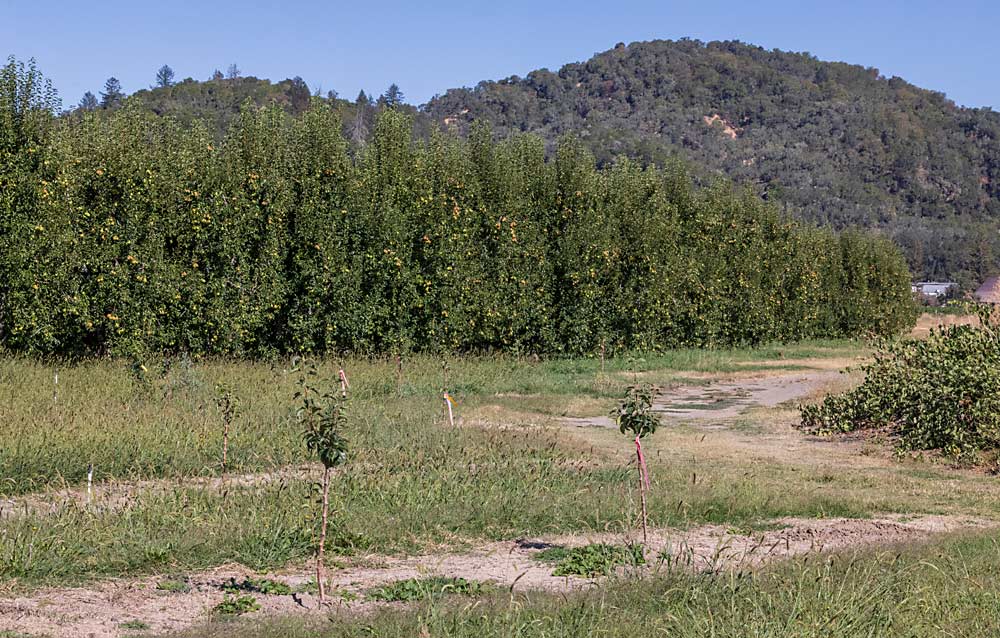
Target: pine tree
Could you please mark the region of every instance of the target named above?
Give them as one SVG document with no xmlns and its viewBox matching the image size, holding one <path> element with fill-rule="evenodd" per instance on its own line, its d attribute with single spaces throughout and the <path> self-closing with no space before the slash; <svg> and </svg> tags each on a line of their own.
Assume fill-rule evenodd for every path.
<svg viewBox="0 0 1000 638">
<path fill-rule="evenodd" d="M 96 96 L 88 90 L 81 99 L 78 105 L 79 110 L 90 111 L 96 110 L 99 106 Z"/>
<path fill-rule="evenodd" d="M 175 74 L 169 65 L 164 65 L 156 72 L 156 87 L 165 88 L 170 86 L 174 83 L 173 81 Z"/>
<path fill-rule="evenodd" d="M 215 69 L 210 79 L 213 81 L 220 81 L 224 79 L 224 75 L 223 74 L 219 69 Z"/>
<path fill-rule="evenodd" d="M 396 108 L 402 104 L 404 99 L 404 95 L 396 83 L 392 83 L 381 97 L 380 101 L 388 108 Z"/>
<path fill-rule="evenodd" d="M 114 77 L 109 77 L 105 84 L 104 90 L 101 94 L 101 108 L 108 109 L 114 108 L 120 105 L 125 96 L 119 81 Z"/>
<path fill-rule="evenodd" d="M 241 71 L 235 63 L 231 63 L 227 69 L 226 75 L 228 79 L 236 79 L 241 77 Z"/>
</svg>

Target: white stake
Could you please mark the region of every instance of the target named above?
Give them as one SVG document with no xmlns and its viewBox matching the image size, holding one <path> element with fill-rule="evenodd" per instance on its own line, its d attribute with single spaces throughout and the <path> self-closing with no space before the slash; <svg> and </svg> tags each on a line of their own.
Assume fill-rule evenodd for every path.
<svg viewBox="0 0 1000 638">
<path fill-rule="evenodd" d="M 452 409 L 453 400 L 446 391 L 443 396 L 447 407 L 449 420 L 451 426 L 454 427 L 455 423 L 454 424 L 453 407 Z"/>
<path fill-rule="evenodd" d="M 88 465 L 87 484 L 87 503 L 90 504 L 92 500 L 92 489 L 93 469 L 93 465 L 92 463 Z"/>
</svg>

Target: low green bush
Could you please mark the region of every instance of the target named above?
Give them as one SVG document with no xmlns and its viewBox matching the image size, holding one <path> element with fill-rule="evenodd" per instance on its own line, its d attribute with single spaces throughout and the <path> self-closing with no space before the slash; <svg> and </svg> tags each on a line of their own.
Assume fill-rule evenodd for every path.
<svg viewBox="0 0 1000 638">
<path fill-rule="evenodd" d="M 877 349 L 874 361 L 861 367 L 866 376 L 862 384 L 845 393 L 828 396 L 821 404 L 803 407 L 801 425 L 810 432 L 824 434 L 872 429 L 886 430 L 895 439 L 898 450 L 938 450 L 951 457 L 968 459 L 976 457 L 981 451 L 1000 448 L 1000 322 L 988 306 L 977 309 L 981 325 L 960 325 L 934 329 L 926 340 L 907 339 L 883 342 Z"/>
</svg>

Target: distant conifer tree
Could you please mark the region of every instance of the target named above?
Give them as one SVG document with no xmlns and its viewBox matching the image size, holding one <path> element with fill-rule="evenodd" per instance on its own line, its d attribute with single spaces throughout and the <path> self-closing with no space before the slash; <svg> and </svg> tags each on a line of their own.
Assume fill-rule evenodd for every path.
<svg viewBox="0 0 1000 638">
<path fill-rule="evenodd" d="M 171 67 L 167 65 L 163 65 L 156 73 L 156 87 L 165 88 L 173 85 L 174 76 L 174 72 Z"/>
<path fill-rule="evenodd" d="M 87 111 L 91 111 L 95 110 L 100 106 L 96 97 L 91 91 L 87 91 L 80 100 L 78 107 L 80 110 Z"/>
<path fill-rule="evenodd" d="M 104 90 L 101 94 L 101 108 L 107 109 L 114 108 L 120 105 L 125 96 L 120 83 L 115 77 L 109 77 L 105 84 Z"/>
<path fill-rule="evenodd" d="M 381 97 L 381 101 L 387 108 L 395 108 L 401 105 L 405 99 L 404 95 L 396 83 L 392 83 Z"/>
</svg>

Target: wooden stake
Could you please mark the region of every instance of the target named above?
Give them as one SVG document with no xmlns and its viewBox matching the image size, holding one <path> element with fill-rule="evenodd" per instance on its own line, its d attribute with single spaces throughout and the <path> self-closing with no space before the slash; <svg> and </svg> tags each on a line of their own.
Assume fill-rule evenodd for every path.
<svg viewBox="0 0 1000 638">
<path fill-rule="evenodd" d="M 227 463 L 228 444 L 230 425 L 229 418 L 224 416 L 224 425 L 223 442 L 222 461 L 221 468 L 223 473 L 226 473 Z"/>
<path fill-rule="evenodd" d="M 90 504 L 92 500 L 92 490 L 93 468 L 93 463 L 88 464 L 87 481 L 87 503 Z"/>
<path fill-rule="evenodd" d="M 402 394 L 403 369 L 402 362 L 402 358 L 400 354 L 396 354 L 397 382 L 397 396 L 401 396 Z"/>
</svg>

